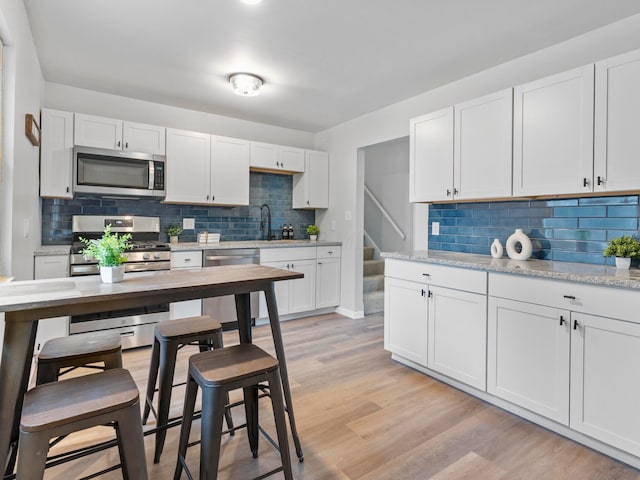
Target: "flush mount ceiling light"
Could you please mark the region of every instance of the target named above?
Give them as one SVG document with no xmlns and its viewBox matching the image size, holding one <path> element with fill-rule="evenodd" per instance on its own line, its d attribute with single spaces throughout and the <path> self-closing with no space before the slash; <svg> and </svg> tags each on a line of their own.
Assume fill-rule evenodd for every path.
<svg viewBox="0 0 640 480">
<path fill-rule="evenodd" d="M 247 73 L 237 73 L 230 75 L 229 80 L 234 93 L 244 96 L 255 96 L 259 94 L 264 82 L 261 78 L 255 75 Z"/>
</svg>

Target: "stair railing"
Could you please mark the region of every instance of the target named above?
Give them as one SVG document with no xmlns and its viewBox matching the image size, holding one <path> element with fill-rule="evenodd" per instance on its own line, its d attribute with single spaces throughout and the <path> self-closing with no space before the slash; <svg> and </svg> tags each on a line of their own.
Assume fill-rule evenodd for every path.
<svg viewBox="0 0 640 480">
<path fill-rule="evenodd" d="M 375 205 L 389 222 L 393 228 L 403 241 L 406 239 L 406 235 L 382 205 L 377 199 L 368 187 L 364 184 L 364 192 L 368 195 Z"/>
</svg>

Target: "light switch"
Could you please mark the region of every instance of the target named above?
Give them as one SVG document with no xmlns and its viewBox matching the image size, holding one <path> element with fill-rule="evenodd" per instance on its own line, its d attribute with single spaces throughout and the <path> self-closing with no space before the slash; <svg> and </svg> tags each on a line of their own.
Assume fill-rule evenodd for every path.
<svg viewBox="0 0 640 480">
<path fill-rule="evenodd" d="M 183 218 L 183 230 L 194 230 L 195 228 L 195 219 L 193 218 Z"/>
<path fill-rule="evenodd" d="M 432 235 L 436 236 L 440 235 L 440 226 L 439 222 L 432 222 Z"/>
</svg>

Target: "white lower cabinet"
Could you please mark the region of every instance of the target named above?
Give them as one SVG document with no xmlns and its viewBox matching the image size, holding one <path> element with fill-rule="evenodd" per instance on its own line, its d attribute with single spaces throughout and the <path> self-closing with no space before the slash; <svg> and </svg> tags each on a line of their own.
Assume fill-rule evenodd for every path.
<svg viewBox="0 0 640 480">
<path fill-rule="evenodd" d="M 640 324 L 579 313 L 572 312 L 571 365 L 571 409 L 570 424 L 571 428 L 640 457 L 640 416 L 637 411 L 640 404 L 640 379 L 638 375 L 638 365 L 640 365 Z"/>
<path fill-rule="evenodd" d="M 487 298 L 485 294 L 479 294 L 432 286 L 429 290 L 428 333 L 428 360 L 427 364 L 429 368 L 465 383 L 481 390 L 486 390 L 486 342 L 487 325 L 486 318 Z"/>
<path fill-rule="evenodd" d="M 34 259 L 34 280 L 69 277 L 69 255 L 47 255 L 45 256 L 36 256 Z M 53 338 L 68 336 L 68 316 L 51 318 L 39 321 L 36 337 L 35 348 L 36 353 L 40 351 L 45 342 Z"/>
<path fill-rule="evenodd" d="M 477 271 L 397 260 L 387 260 L 385 266 L 385 348 L 394 354 L 482 390 L 486 388 L 486 272 Z M 471 291 L 458 290 L 464 288 Z"/>
<path fill-rule="evenodd" d="M 555 308 L 500 298 L 490 297 L 488 312 L 488 331 L 487 392 L 568 426 L 569 414 L 569 352 L 570 337 L 569 328 L 570 316 L 569 312 Z"/>
<path fill-rule="evenodd" d="M 191 251 L 186 251 L 172 252 L 170 259 L 170 267 L 172 270 L 177 269 L 197 268 L 202 266 L 202 250 L 195 250 Z M 176 319 L 202 315 L 202 299 L 196 299 L 179 302 L 170 303 L 170 319 Z"/>
<path fill-rule="evenodd" d="M 341 247 L 337 246 L 331 246 L 329 247 L 317 247 L 316 282 L 316 288 L 315 309 L 338 306 L 340 302 L 341 282 Z"/>
</svg>

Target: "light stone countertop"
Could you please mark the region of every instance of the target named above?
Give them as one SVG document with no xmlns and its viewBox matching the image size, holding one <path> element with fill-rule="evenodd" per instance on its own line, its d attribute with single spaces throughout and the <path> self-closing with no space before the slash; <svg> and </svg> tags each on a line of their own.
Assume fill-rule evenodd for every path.
<svg viewBox="0 0 640 480">
<path fill-rule="evenodd" d="M 181 251 L 189 251 L 209 249 L 222 249 L 245 248 L 272 248 L 322 246 L 340 246 L 342 242 L 320 241 L 312 242 L 309 240 L 273 240 L 269 241 L 263 240 L 257 240 L 255 241 L 223 241 L 218 244 L 203 244 L 195 242 L 174 243 L 170 244 L 172 252 Z"/>
<path fill-rule="evenodd" d="M 34 250 L 34 256 L 42 256 L 65 255 L 69 255 L 71 246 L 69 245 L 43 245 Z"/>
<path fill-rule="evenodd" d="M 588 264 L 531 259 L 526 261 L 518 261 L 507 258 L 495 259 L 488 255 L 473 254 L 431 250 L 407 252 L 381 252 L 381 257 L 385 258 L 407 260 L 418 262 L 438 264 L 478 270 L 516 274 L 604 286 L 634 289 L 640 289 L 640 269 L 619 270 L 611 266 L 603 266 Z"/>
</svg>

